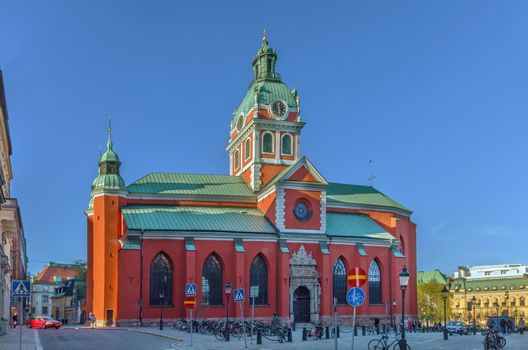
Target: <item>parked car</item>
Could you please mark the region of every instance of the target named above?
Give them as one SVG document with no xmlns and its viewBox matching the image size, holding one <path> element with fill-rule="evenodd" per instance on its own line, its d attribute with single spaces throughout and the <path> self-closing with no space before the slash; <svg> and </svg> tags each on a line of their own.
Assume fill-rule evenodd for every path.
<svg viewBox="0 0 528 350">
<path fill-rule="evenodd" d="M 62 325 L 62 323 L 47 316 L 34 316 L 27 320 L 26 324 L 28 328 L 38 328 L 43 329 L 52 328 L 59 329 Z"/>
<path fill-rule="evenodd" d="M 461 335 L 465 334 L 467 335 L 468 334 L 468 330 L 464 323 L 460 321 L 449 321 L 447 324 L 446 328 L 449 335 L 457 334 Z"/>
</svg>

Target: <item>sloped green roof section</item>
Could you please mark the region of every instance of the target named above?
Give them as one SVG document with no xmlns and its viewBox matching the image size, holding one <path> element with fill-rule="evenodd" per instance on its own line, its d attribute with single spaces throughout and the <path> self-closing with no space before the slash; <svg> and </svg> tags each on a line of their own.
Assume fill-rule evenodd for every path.
<svg viewBox="0 0 528 350">
<path fill-rule="evenodd" d="M 129 185 L 126 190 L 133 193 L 169 194 L 192 195 L 215 196 L 227 196 L 254 197 L 253 192 L 243 179 L 239 176 L 217 175 L 188 174 L 176 173 L 158 173 L 151 173 Z"/>
<path fill-rule="evenodd" d="M 349 204 L 367 206 L 384 207 L 398 209 L 410 215 L 413 212 L 401 204 L 393 200 L 384 194 L 372 187 L 368 186 L 353 185 L 333 183 L 329 183 L 327 190 L 327 200 L 329 204 Z"/>
<path fill-rule="evenodd" d="M 129 230 L 171 231 L 228 232 L 251 233 L 276 233 L 275 229 L 265 217 L 263 213 L 256 209 L 216 207 L 191 207 L 169 206 L 130 206 L 122 208 L 122 212 Z"/>
<path fill-rule="evenodd" d="M 482 291 L 486 286 L 490 290 L 500 290 L 521 289 L 528 288 L 528 277 L 516 277 L 514 278 L 503 278 L 485 279 L 467 280 L 466 278 L 465 285 L 466 289 L 472 288 L 473 291 L 478 287 Z"/>
<path fill-rule="evenodd" d="M 427 283 L 431 281 L 434 281 L 440 284 L 445 285 L 447 284 L 447 280 L 446 275 L 445 275 L 437 269 L 433 271 L 418 271 L 417 274 L 417 282 L 418 284 Z"/>
<path fill-rule="evenodd" d="M 367 215 L 357 214 L 343 213 L 327 212 L 327 235 L 332 237 L 368 238 L 366 239 L 394 240 L 395 238 L 391 234 L 387 232 L 371 218 Z"/>
</svg>

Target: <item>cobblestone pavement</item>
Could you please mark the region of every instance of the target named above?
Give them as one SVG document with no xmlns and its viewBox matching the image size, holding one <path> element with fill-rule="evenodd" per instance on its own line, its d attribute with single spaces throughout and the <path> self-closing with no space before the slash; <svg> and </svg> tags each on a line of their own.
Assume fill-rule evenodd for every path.
<svg viewBox="0 0 528 350">
<path fill-rule="evenodd" d="M 206 350 L 239 349 L 245 349 L 244 339 L 233 339 L 229 342 L 221 341 L 210 335 L 194 334 L 192 347 L 190 334 L 166 327 L 162 332 L 156 327 L 126 328 L 86 329 L 82 327 L 66 327 L 59 330 L 38 330 L 23 328 L 23 350 L 75 350 L 79 349 L 112 350 L 179 350 L 202 349 Z M 441 333 L 411 333 L 405 335 L 412 350 L 418 350 L 430 349 L 437 350 L 483 350 L 483 336 L 479 334 L 466 336 L 451 336 L 448 341 L 444 341 Z M 247 339 L 248 349 L 321 350 L 334 349 L 334 339 L 312 340 L 302 341 L 302 332 L 298 329 L 293 335 L 293 343 L 280 343 L 263 338 L 263 345 L 256 345 L 256 340 Z M 506 335 L 507 344 L 504 350 L 528 350 L 528 334 L 522 335 Z M 0 350 L 18 350 L 18 330 L 11 330 L 7 336 L 0 337 Z M 352 350 L 351 333 L 343 333 L 338 340 L 338 350 Z M 355 350 L 366 350 L 368 342 L 377 336 L 361 336 L 355 338 Z"/>
</svg>

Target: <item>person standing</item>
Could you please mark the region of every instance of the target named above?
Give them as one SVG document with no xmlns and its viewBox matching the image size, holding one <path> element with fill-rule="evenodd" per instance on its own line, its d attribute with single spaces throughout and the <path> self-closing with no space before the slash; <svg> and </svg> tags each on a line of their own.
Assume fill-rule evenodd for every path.
<svg viewBox="0 0 528 350">
<path fill-rule="evenodd" d="M 499 322 L 501 330 L 504 335 L 506 332 L 506 322 L 504 318 L 501 318 L 500 323 Z"/>
<path fill-rule="evenodd" d="M 523 317 L 521 317 L 521 319 L 519 321 L 518 325 L 520 334 L 522 335 L 524 331 L 525 323 L 525 321 Z"/>
<path fill-rule="evenodd" d="M 15 311 L 12 316 L 13 327 L 16 328 L 18 324 L 18 315 L 16 311 Z"/>
</svg>

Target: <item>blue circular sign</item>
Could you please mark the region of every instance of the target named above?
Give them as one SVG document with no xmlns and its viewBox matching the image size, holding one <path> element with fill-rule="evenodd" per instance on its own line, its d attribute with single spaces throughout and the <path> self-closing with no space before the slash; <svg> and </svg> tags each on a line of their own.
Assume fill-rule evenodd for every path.
<svg viewBox="0 0 528 350">
<path fill-rule="evenodd" d="M 348 303 L 349 304 L 354 307 L 357 307 L 363 304 L 365 300 L 365 295 L 364 291 L 360 288 L 359 287 L 356 287 L 349 289 L 346 295 L 346 299 Z"/>
</svg>

